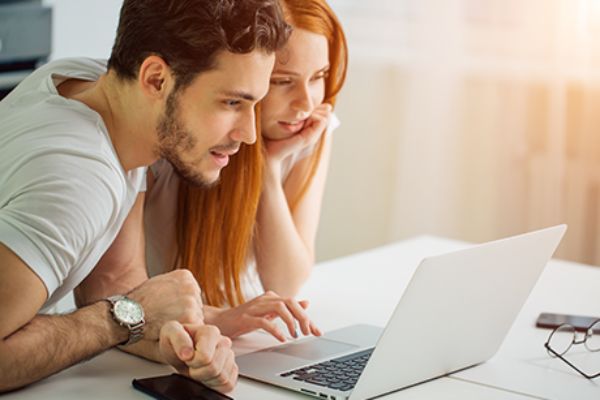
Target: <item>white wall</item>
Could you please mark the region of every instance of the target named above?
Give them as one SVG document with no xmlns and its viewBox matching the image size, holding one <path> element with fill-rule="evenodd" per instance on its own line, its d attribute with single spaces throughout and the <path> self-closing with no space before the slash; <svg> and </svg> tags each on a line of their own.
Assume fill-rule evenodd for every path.
<svg viewBox="0 0 600 400">
<path fill-rule="evenodd" d="M 101 58 L 109 58 L 116 30 L 122 0 L 43 0 L 44 4 L 53 6 L 53 30 L 51 59 L 82 56 Z"/>
<path fill-rule="evenodd" d="M 597 129 L 600 112 L 600 2 L 594 0 L 377 0 L 334 0 L 349 38 L 351 71 L 337 111 L 343 124 L 337 137 L 318 245 L 319 258 L 328 258 L 422 233 L 426 233 L 479 242 L 559 223 L 567 223 L 570 227 L 556 256 L 592 264 L 600 264 L 600 137 Z"/>
</svg>

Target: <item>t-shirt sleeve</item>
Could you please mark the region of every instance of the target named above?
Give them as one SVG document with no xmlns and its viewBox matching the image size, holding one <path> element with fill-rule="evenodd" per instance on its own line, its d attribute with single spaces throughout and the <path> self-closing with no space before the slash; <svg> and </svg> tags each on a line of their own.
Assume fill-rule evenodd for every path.
<svg viewBox="0 0 600 400">
<path fill-rule="evenodd" d="M 138 193 L 143 193 L 147 191 L 147 178 L 148 168 L 144 167 L 142 167 L 141 170 L 141 179 L 139 185 Z"/>
<path fill-rule="evenodd" d="M 51 155 L 36 158 L 34 162 L 26 163 L 9 175 L 3 189 L 11 193 L 10 199 L 4 204 L 0 204 L 0 241 L 21 258 L 41 279 L 47 288 L 49 297 L 61 284 L 75 265 L 88 253 L 95 242 L 117 216 L 117 209 L 123 198 L 123 185 L 118 174 L 111 165 L 100 160 Z"/>
</svg>

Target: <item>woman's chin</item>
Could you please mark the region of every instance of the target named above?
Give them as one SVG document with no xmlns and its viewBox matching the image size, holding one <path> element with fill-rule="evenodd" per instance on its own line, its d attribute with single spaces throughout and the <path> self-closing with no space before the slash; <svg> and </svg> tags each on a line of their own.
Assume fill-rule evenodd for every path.
<svg viewBox="0 0 600 400">
<path fill-rule="evenodd" d="M 269 133 L 263 133 L 263 138 L 269 140 L 275 141 L 280 140 L 285 140 L 291 138 L 296 133 L 288 132 L 273 132 Z"/>
</svg>

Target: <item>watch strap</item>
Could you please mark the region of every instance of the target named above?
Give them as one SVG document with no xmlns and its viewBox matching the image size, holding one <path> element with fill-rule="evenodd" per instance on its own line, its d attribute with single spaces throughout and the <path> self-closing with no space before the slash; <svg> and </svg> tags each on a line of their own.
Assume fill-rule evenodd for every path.
<svg viewBox="0 0 600 400">
<path fill-rule="evenodd" d="M 133 344 L 139 341 L 143 338 L 143 330 L 145 323 L 145 321 L 142 317 L 142 319 L 139 323 L 132 325 L 128 325 L 129 331 L 129 336 L 128 340 L 124 343 L 121 345 L 128 345 Z"/>
</svg>

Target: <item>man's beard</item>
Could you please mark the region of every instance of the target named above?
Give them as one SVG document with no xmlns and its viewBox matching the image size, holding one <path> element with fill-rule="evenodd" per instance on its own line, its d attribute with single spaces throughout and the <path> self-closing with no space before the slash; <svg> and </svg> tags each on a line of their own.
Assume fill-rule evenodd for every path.
<svg viewBox="0 0 600 400">
<path fill-rule="evenodd" d="M 157 126 L 158 138 L 158 151 L 159 157 L 168 161 L 173 167 L 175 172 L 183 179 L 193 186 L 208 187 L 212 186 L 217 182 L 207 180 L 205 176 L 200 172 L 195 171 L 187 164 L 182 160 L 180 154 L 184 152 L 189 151 L 195 146 L 196 140 L 189 132 L 184 129 L 178 119 L 179 115 L 178 90 L 170 93 L 167 99 L 165 113 L 161 118 Z"/>
</svg>

